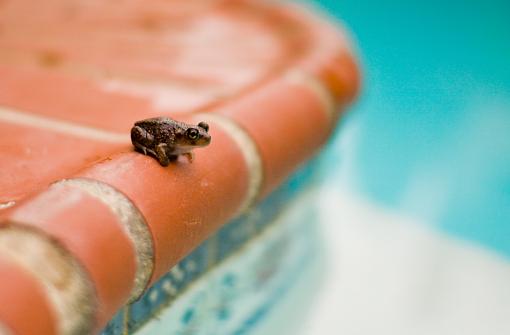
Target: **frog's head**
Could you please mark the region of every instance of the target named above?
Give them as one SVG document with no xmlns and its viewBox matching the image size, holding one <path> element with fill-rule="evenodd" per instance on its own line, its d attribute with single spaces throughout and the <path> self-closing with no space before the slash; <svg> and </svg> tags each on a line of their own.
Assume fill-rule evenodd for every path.
<svg viewBox="0 0 510 335">
<path fill-rule="evenodd" d="M 187 127 L 181 131 L 179 135 L 176 139 L 177 145 L 185 147 L 203 147 L 208 145 L 211 141 L 211 137 L 208 132 L 209 128 L 208 124 L 204 122 L 200 122 L 197 126 L 191 125 L 187 125 Z"/>
</svg>

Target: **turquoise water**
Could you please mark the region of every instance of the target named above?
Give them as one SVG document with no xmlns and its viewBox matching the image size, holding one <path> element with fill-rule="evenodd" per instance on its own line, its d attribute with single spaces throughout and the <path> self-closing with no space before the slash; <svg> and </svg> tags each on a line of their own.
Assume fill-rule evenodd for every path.
<svg viewBox="0 0 510 335">
<path fill-rule="evenodd" d="M 349 1 L 325 0 L 316 2 L 330 14 L 342 20 L 349 27 L 356 42 L 364 74 L 364 88 L 359 100 L 341 126 L 330 148 L 327 162 L 330 166 L 328 178 L 335 187 L 349 188 L 385 206 L 420 218 L 425 222 L 453 236 L 472 241 L 510 257 L 510 1 L 375 1 L 367 0 Z"/>
</svg>

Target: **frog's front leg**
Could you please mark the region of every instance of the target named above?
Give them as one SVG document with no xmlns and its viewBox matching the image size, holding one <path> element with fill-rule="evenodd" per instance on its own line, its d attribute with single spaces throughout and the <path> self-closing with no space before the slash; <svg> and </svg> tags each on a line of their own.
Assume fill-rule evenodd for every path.
<svg viewBox="0 0 510 335">
<path fill-rule="evenodd" d="M 191 152 L 187 152 L 183 154 L 183 155 L 187 157 L 189 163 L 192 163 L 194 159 L 194 153 L 190 151 Z"/>
<path fill-rule="evenodd" d="M 147 151 L 151 152 L 153 151 L 147 148 L 151 148 L 154 141 L 154 139 L 153 135 L 152 135 L 142 128 L 138 126 L 134 126 L 131 130 L 131 138 L 132 142 L 136 149 L 140 150 L 141 151 L 146 155 L 147 155 Z"/>
<path fill-rule="evenodd" d="M 172 156 L 168 157 L 167 153 L 169 149 L 168 145 L 165 143 L 161 143 L 156 146 L 156 155 L 158 159 L 158 160 L 162 166 L 168 166 L 173 157 Z"/>
</svg>

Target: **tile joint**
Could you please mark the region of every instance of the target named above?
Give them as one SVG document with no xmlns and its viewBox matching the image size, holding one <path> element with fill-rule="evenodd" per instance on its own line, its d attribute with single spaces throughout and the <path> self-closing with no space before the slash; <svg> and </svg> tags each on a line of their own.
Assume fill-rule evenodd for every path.
<svg viewBox="0 0 510 335">
<path fill-rule="evenodd" d="M 103 182 L 97 180 L 85 178 L 74 178 L 70 179 L 64 179 L 53 184 L 52 187 L 63 187 L 67 186 L 79 189 L 96 198 L 109 207 L 123 227 L 127 235 L 132 242 L 135 250 L 136 264 L 136 270 L 134 284 L 133 288 L 131 292 L 129 302 L 133 302 L 143 294 L 149 283 L 154 267 L 154 245 L 151 232 L 141 212 L 132 202 L 128 197 L 113 187 Z"/>
<path fill-rule="evenodd" d="M 248 191 L 236 215 L 237 216 L 243 213 L 253 206 L 260 194 L 262 188 L 264 177 L 262 159 L 256 143 L 244 128 L 230 118 L 216 113 L 202 113 L 194 115 L 198 118 L 202 118 L 208 121 L 212 121 L 223 129 L 234 141 L 237 145 L 243 156 L 244 160 L 249 172 Z"/>
</svg>

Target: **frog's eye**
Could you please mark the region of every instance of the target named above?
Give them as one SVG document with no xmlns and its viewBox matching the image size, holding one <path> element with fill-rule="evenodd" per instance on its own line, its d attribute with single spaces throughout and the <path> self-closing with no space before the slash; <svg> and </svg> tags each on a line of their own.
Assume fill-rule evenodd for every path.
<svg viewBox="0 0 510 335">
<path fill-rule="evenodd" d="M 186 131 L 186 136 L 191 140 L 195 140 L 197 139 L 199 135 L 199 131 L 198 130 L 194 128 L 191 128 Z"/>
<path fill-rule="evenodd" d="M 201 122 L 197 125 L 202 128 L 203 128 L 207 133 L 209 129 L 209 125 L 205 122 L 201 121 L 203 122 Z"/>
</svg>

